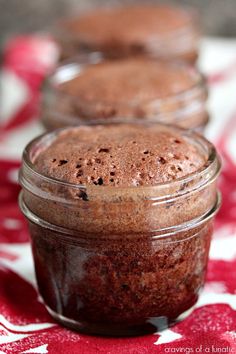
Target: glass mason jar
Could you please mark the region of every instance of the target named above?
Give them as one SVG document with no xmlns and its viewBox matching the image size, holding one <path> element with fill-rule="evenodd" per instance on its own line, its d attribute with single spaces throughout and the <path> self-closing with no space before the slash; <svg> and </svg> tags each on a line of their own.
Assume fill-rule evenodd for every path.
<svg viewBox="0 0 236 354">
<path fill-rule="evenodd" d="M 215 149 L 206 139 L 196 134 L 176 128 L 206 156 L 206 163 L 202 169 L 183 178 L 153 186 L 121 187 L 70 184 L 44 175 L 35 170 L 33 161 L 40 151 L 47 146 L 57 137 L 58 131 L 46 134 L 33 140 L 25 149 L 20 174 L 22 190 L 20 197 L 20 208 L 28 220 L 31 237 L 34 262 L 39 291 L 50 314 L 62 324 L 85 333 L 117 336 L 142 334 L 161 330 L 182 319 L 191 311 L 198 298 L 204 282 L 213 227 L 213 219 L 219 207 L 219 195 L 217 191 L 216 182 L 220 167 L 220 162 Z"/>
<path fill-rule="evenodd" d="M 191 8 L 185 8 L 162 5 L 150 7 L 145 5 L 137 6 L 131 6 L 120 8 L 100 9 L 83 15 L 65 19 L 60 21 L 54 26 L 53 31 L 55 38 L 61 49 L 61 58 L 64 60 L 84 52 L 101 51 L 107 59 L 115 59 L 134 56 L 145 56 L 159 59 L 170 60 L 179 60 L 188 62 L 194 64 L 198 57 L 200 34 L 199 14 Z M 184 18 L 181 22 L 180 17 Z"/>
<path fill-rule="evenodd" d="M 194 68 L 184 64 L 177 63 L 168 64 L 177 67 L 181 70 L 186 70 L 192 79 L 193 83 L 188 89 L 177 94 L 152 100 L 145 104 L 136 100 L 132 102 L 123 100 L 112 102 L 105 99 L 92 100 L 69 94 L 63 89 L 63 85 L 68 83 L 77 77 L 89 66 L 101 63 L 104 59 L 100 53 L 93 53 L 88 55 L 82 55 L 76 58 L 74 62 L 69 62 L 58 67 L 55 71 L 46 81 L 43 89 L 42 96 L 40 117 L 43 124 L 47 130 L 52 130 L 63 127 L 84 124 L 100 124 L 125 122 L 129 123 L 134 121 L 159 122 L 167 124 L 173 124 L 188 129 L 192 129 L 202 133 L 209 120 L 206 104 L 208 94 L 205 80 L 203 76 Z"/>
</svg>

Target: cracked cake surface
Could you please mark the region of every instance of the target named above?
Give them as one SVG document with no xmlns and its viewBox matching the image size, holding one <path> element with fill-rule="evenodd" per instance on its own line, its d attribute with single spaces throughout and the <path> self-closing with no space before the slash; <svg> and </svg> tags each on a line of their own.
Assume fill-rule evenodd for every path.
<svg viewBox="0 0 236 354">
<path fill-rule="evenodd" d="M 62 132 L 56 137 L 49 146 L 42 150 L 35 159 L 34 163 L 36 170 L 45 175 L 67 182 L 78 184 L 104 186 L 108 185 L 125 187 L 129 186 L 148 185 L 154 185 L 159 183 L 171 181 L 188 175 L 202 168 L 205 162 L 205 156 L 197 148 L 174 129 L 161 125 L 151 126 L 118 124 L 92 127 L 78 127 L 68 129 Z"/>
</svg>

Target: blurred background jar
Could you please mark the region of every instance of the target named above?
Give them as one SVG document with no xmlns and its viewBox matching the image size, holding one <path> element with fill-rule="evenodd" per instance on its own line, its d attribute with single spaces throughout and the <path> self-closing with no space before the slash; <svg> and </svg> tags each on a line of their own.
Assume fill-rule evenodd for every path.
<svg viewBox="0 0 236 354">
<path fill-rule="evenodd" d="M 181 63 L 166 63 L 145 58 L 130 58 L 113 61 L 106 61 L 98 52 L 88 55 L 82 55 L 72 62 L 59 66 L 46 82 L 43 90 L 40 117 L 45 127 L 49 130 L 61 127 L 83 124 L 100 124 L 126 122 L 141 122 L 145 121 L 154 122 L 161 122 L 177 125 L 181 127 L 203 131 L 209 119 L 206 107 L 207 91 L 204 78 L 194 67 Z"/>
<path fill-rule="evenodd" d="M 200 36 L 200 32 L 197 13 L 193 9 L 177 7 L 173 5 L 157 4 L 148 4 L 144 3 L 140 4 L 109 7 L 104 7 L 86 12 L 80 15 L 60 21 L 55 29 L 54 34 L 61 48 L 61 55 L 63 59 L 73 56 L 81 52 L 99 51 L 103 53 L 106 58 L 112 59 L 133 56 L 145 56 L 170 60 L 184 60 L 194 64 L 198 56 L 198 47 Z"/>
<path fill-rule="evenodd" d="M 1 0 L 1 5 L 4 10 L 0 14 L 1 31 L 0 48 L 11 37 L 20 33 L 27 33 L 44 30 L 50 28 L 54 22 L 63 17 L 69 17 L 78 14 L 78 16 L 90 11 L 95 8 L 108 5 L 108 0 L 82 0 L 78 1 L 72 0 L 43 0 L 39 1 L 25 0 L 20 1 L 18 0 Z M 171 3 L 182 6 L 186 6 L 196 7 L 200 15 L 202 33 L 207 36 L 234 37 L 236 32 L 236 12 L 235 10 L 236 4 L 235 0 L 229 0 L 225 1 L 219 0 L 172 0 Z M 117 5 L 132 4 L 136 1 L 132 0 L 109 0 L 109 6 Z M 156 0 L 146 0 L 142 3 L 150 3 L 154 4 L 161 3 L 166 3 L 166 1 Z"/>
</svg>

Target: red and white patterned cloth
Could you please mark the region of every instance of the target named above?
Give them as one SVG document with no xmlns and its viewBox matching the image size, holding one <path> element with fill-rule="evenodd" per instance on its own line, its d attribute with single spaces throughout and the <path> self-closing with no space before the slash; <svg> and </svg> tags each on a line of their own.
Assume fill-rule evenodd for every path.
<svg viewBox="0 0 236 354">
<path fill-rule="evenodd" d="M 217 146 L 223 158 L 223 170 L 219 185 L 223 195 L 223 204 L 216 221 L 216 227 L 211 247 L 206 286 L 193 313 L 183 321 L 170 329 L 152 335 L 130 338 L 104 338 L 79 334 L 66 329 L 56 324 L 47 312 L 37 293 L 26 222 L 18 209 L 17 200 L 19 189 L 17 182 L 17 173 L 20 163 L 21 152 L 25 144 L 41 131 L 39 123 L 31 119 L 36 115 L 39 87 L 46 74 L 56 60 L 57 51 L 51 39 L 41 37 L 20 37 L 12 41 L 6 50 L 5 63 L 0 79 L 2 86 L 0 140 L 0 343 L 0 353 L 49 353 L 53 354 L 68 353 L 140 354 L 149 353 L 236 353 L 236 97 L 236 41 L 203 40 L 200 66 L 207 76 L 211 91 L 209 104 L 212 120 L 207 132 L 208 136 Z"/>
</svg>

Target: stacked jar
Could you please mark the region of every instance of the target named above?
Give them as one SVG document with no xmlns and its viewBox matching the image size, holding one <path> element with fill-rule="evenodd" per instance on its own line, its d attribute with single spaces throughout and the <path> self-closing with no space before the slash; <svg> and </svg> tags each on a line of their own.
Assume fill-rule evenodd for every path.
<svg viewBox="0 0 236 354">
<path fill-rule="evenodd" d="M 44 125 L 49 130 L 61 127 L 86 123 L 93 124 L 112 122 L 129 122 L 134 119 L 156 122 L 162 122 L 203 132 L 209 120 L 206 108 L 207 90 L 204 78 L 193 65 L 198 57 L 198 47 L 200 35 L 198 17 L 192 9 L 185 9 L 168 5 L 138 5 L 98 9 L 83 15 L 62 21 L 58 25 L 54 33 L 60 46 L 63 58 L 70 58 L 66 64 L 59 66 L 54 74 L 47 81 L 43 96 L 41 116 Z"/>
</svg>

